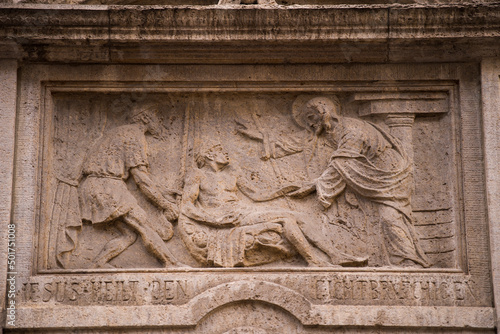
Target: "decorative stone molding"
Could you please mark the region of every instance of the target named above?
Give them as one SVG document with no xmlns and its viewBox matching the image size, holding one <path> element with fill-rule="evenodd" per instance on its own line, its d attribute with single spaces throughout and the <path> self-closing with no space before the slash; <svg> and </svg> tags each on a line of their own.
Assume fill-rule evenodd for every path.
<svg viewBox="0 0 500 334">
<path fill-rule="evenodd" d="M 220 6 L 224 6 L 245 5 L 250 5 L 269 6 L 277 6 L 277 4 L 275 0 L 219 0 L 218 5 Z"/>
<path fill-rule="evenodd" d="M 1 5 L 0 10 L 0 39 L 12 41 L 20 45 L 24 51 L 23 58 L 36 61 L 99 62 L 175 62 L 207 62 L 216 63 L 265 62 L 277 63 L 284 60 L 290 62 L 379 62 L 424 61 L 462 61 L 500 54 L 500 6 L 493 4 L 448 6 L 443 5 L 431 7 L 391 5 L 325 6 L 262 7 L 248 6 L 231 7 L 203 6 L 185 6 L 179 7 L 163 6 L 68 6 L 30 5 Z M 243 46 L 246 51 L 243 55 L 239 51 Z"/>
<path fill-rule="evenodd" d="M 498 194 L 500 75 L 500 4 L 492 1 L 424 4 L 372 4 L 369 0 L 324 1 L 294 0 L 295 6 L 277 0 L 212 0 L 188 0 L 199 5 L 179 4 L 181 0 L 166 0 L 170 4 L 142 5 L 146 0 L 116 0 L 120 4 L 82 5 L 95 0 L 50 0 L 61 4 L 0 4 L 0 186 L 0 247 L 0 295 L 1 325 L 9 332 L 37 331 L 55 334 L 67 331 L 244 334 L 358 332 L 377 331 L 390 333 L 415 332 L 491 333 L 499 330 L 499 198 Z"/>
</svg>

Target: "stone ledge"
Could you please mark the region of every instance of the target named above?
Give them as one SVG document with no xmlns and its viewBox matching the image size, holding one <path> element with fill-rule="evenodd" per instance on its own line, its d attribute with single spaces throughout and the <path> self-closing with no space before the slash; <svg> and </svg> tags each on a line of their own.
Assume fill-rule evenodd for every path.
<svg viewBox="0 0 500 334">
<path fill-rule="evenodd" d="M 327 326 L 332 327 L 340 326 L 359 327 L 378 327 L 415 329 L 426 328 L 457 329 L 461 328 L 476 329 L 495 329 L 495 317 L 493 308 L 456 307 L 406 307 L 384 306 L 343 306 L 315 305 L 311 309 L 305 325 Z M 195 326 L 202 320 L 194 317 L 191 310 L 183 306 L 165 305 L 156 306 L 107 306 L 69 307 L 65 306 L 53 307 L 23 307 L 17 309 L 18 321 L 16 325 L 16 329 L 29 328 L 45 329 L 66 328 L 75 328 L 96 327 L 117 328 L 138 327 Z M 123 317 L 124 313 L 130 316 Z"/>
<path fill-rule="evenodd" d="M 479 5 L 419 7 L 415 6 L 284 6 L 263 8 L 255 7 L 222 8 L 214 6 L 136 6 L 4 5 L 0 7 L 0 42 L 14 42 L 22 46 L 25 59 L 37 61 L 98 62 L 158 62 L 162 63 L 177 62 L 272 62 L 357 62 L 426 61 L 442 61 L 444 56 L 449 61 L 467 61 L 500 54 L 500 4 Z M 82 58 L 82 52 L 89 54 Z"/>
<path fill-rule="evenodd" d="M 74 35 L 76 29 L 84 34 L 86 39 L 97 40 L 104 39 L 124 41 L 174 41 L 218 40 L 267 40 L 271 41 L 306 40 L 368 40 L 410 38 L 427 38 L 432 39 L 466 37 L 477 38 L 500 37 L 500 4 L 473 6 L 403 7 L 399 6 L 345 6 L 241 7 L 191 6 L 79 6 L 62 5 L 58 6 L 38 5 L 0 6 L 0 21 L 2 25 L 2 38 L 30 38 L 34 40 L 55 40 L 62 38 L 77 40 L 84 36 Z"/>
<path fill-rule="evenodd" d="M 494 329 L 495 325 L 494 307 L 428 306 L 395 306 L 337 305 L 315 304 L 301 294 L 280 284 L 252 279 L 219 284 L 200 293 L 185 303 L 177 305 L 106 306 L 102 305 L 82 306 L 59 305 L 53 301 L 42 306 L 25 304 L 17 309 L 17 317 L 16 328 L 35 328 L 39 329 L 72 328 L 98 327 L 111 328 L 189 326 L 199 325 L 207 316 L 226 306 L 247 301 L 260 302 L 274 306 L 290 314 L 304 326 L 313 326 L 386 327 L 390 328 L 403 327 L 407 329 L 426 327 L 445 328 Z M 123 314 L 130 315 L 123 318 Z"/>
</svg>

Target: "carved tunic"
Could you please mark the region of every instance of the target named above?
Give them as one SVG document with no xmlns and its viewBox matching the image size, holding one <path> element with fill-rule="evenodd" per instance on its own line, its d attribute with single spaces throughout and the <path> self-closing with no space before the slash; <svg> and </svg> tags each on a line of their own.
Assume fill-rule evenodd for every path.
<svg viewBox="0 0 500 334">
<path fill-rule="evenodd" d="M 127 188 L 125 181 L 129 176 L 129 172 L 131 168 L 148 165 L 146 151 L 146 139 L 144 134 L 137 125 L 124 125 L 111 130 L 90 150 L 84 162 L 82 174 L 86 177 L 79 187 L 79 195 L 82 214 L 82 219 L 95 223 L 111 221 L 127 213 L 139 204 Z"/>
</svg>

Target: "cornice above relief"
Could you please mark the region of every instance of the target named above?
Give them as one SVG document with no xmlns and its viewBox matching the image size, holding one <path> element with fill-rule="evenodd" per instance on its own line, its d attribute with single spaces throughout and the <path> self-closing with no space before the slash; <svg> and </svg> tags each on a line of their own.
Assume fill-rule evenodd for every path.
<svg viewBox="0 0 500 334">
<path fill-rule="evenodd" d="M 500 54 L 500 4 L 432 6 L 400 5 L 298 6 L 188 6 L 50 5 L 34 5 L 22 4 L 0 6 L 0 50 L 8 50 L 14 45 L 19 45 L 25 59 L 41 61 L 84 61 L 79 50 L 93 51 L 88 61 L 109 62 L 172 62 L 174 58 L 189 62 L 195 61 L 193 54 L 207 54 L 206 61 L 248 62 L 251 58 L 256 62 L 357 62 L 377 62 L 418 60 L 427 61 L 462 61 Z M 249 51 L 250 58 L 246 61 L 241 56 L 241 50 Z"/>
</svg>

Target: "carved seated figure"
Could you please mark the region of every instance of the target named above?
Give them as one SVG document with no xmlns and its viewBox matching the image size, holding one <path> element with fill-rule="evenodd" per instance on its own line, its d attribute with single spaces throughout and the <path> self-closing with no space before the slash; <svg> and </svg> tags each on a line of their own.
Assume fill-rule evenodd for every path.
<svg viewBox="0 0 500 334">
<path fill-rule="evenodd" d="M 254 201 L 259 202 L 272 200 L 298 188 L 288 187 L 266 194 L 256 191 L 240 175 L 239 170 L 231 165 L 228 155 L 220 145 L 215 145 L 197 156 L 197 169 L 187 177 L 183 198 L 183 207 L 179 223 L 181 236 L 192 255 L 204 265 L 222 267 L 249 266 L 272 262 L 282 257 L 290 256 L 296 250 L 304 257 L 309 264 L 314 266 L 327 265 L 314 255 L 309 244 L 302 233 L 292 212 L 285 209 L 249 208 L 242 204 L 238 196 L 239 190 Z"/>
<path fill-rule="evenodd" d="M 258 265 L 272 262 L 291 255 L 297 252 L 305 259 L 309 266 L 329 266 L 333 265 L 318 254 L 318 250 L 308 242 L 299 225 L 300 214 L 294 211 L 272 207 L 246 207 L 237 196 L 241 192 L 255 202 L 269 201 L 297 189 L 297 187 L 291 186 L 267 193 L 255 189 L 241 176 L 241 172 L 230 164 L 228 154 L 220 145 L 216 145 L 196 157 L 198 167 L 188 176 L 183 196 L 183 206 L 179 220 L 180 235 L 193 257 L 206 266 L 229 267 Z"/>
</svg>

